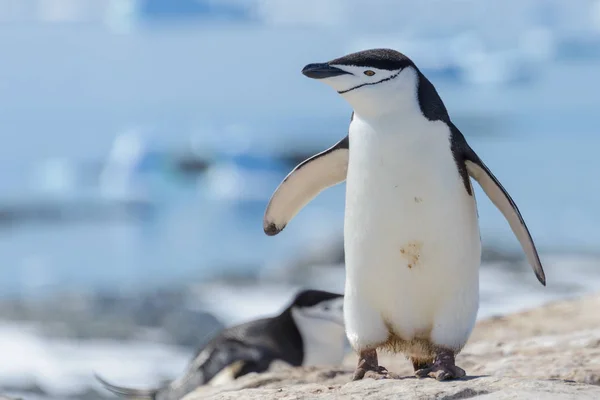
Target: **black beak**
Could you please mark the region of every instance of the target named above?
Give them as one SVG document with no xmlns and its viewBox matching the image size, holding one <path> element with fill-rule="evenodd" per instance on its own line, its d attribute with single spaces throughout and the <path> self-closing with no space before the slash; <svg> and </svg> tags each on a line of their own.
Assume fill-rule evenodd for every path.
<svg viewBox="0 0 600 400">
<path fill-rule="evenodd" d="M 310 78 L 317 79 L 321 79 L 333 77 L 350 73 L 338 68 L 331 66 L 326 63 L 315 63 L 306 65 L 301 72 L 306 76 Z"/>
</svg>

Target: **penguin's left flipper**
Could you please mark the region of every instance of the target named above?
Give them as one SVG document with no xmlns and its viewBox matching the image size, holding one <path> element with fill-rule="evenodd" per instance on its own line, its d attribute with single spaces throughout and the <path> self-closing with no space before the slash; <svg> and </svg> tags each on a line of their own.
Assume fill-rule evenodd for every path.
<svg viewBox="0 0 600 400">
<path fill-rule="evenodd" d="M 104 386 L 104 388 L 116 395 L 121 397 L 135 399 L 144 399 L 153 400 L 158 392 L 162 389 L 158 388 L 148 389 L 137 389 L 118 386 L 112 384 L 108 382 L 97 374 L 95 374 L 95 378 Z"/>
<path fill-rule="evenodd" d="M 479 183 L 483 190 L 493 203 L 503 214 L 520 243 L 535 274 L 540 283 L 545 286 L 546 282 L 545 274 L 534 243 L 530 233 L 516 204 L 497 179 L 473 150 L 469 148 L 469 150 L 465 157 L 465 164 L 468 174 Z"/>
<path fill-rule="evenodd" d="M 113 385 L 95 373 L 96 378 L 106 389 L 123 398 L 155 400 L 160 394 L 160 399 L 180 399 L 200 386 L 207 384 L 216 385 L 233 380 L 250 372 L 263 372 L 267 370 L 274 358 L 269 352 L 253 346 L 248 346 L 241 342 L 234 340 L 227 340 L 220 346 L 210 353 L 208 357 L 204 357 L 201 351 L 190 364 L 182 377 L 152 389 L 137 389 Z"/>
<path fill-rule="evenodd" d="M 255 346 L 250 346 L 236 340 L 229 340 L 214 350 L 209 358 L 198 368 L 193 369 L 187 374 L 193 374 L 200 369 L 202 371 L 204 383 L 213 385 L 225 381 L 232 380 L 251 372 L 255 372 L 259 373 L 267 370 L 274 358 L 268 350 Z"/>
<path fill-rule="evenodd" d="M 347 136 L 330 148 L 302 162 L 291 172 L 287 176 L 275 191 L 270 200 L 264 215 L 263 226 L 264 232 L 271 237 L 282 231 L 290 220 L 307 204 L 322 191 L 327 188 L 345 181 L 347 173 L 349 154 L 349 137 Z"/>
</svg>

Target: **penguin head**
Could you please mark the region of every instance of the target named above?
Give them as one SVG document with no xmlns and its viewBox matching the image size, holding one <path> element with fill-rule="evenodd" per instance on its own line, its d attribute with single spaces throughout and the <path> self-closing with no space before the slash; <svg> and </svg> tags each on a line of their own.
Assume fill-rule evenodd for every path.
<svg viewBox="0 0 600 400">
<path fill-rule="evenodd" d="M 416 66 L 408 57 L 401 53 L 390 49 L 372 49 L 354 53 L 323 63 L 314 63 L 306 65 L 302 71 L 305 76 L 323 81 L 334 89 L 348 101 L 357 113 L 368 116 L 376 116 L 398 110 L 398 102 L 405 103 L 408 108 L 418 105 L 416 101 L 418 83 L 420 74 Z"/>
<path fill-rule="evenodd" d="M 308 320 L 321 321 L 324 323 L 330 323 L 343 326 L 343 295 L 338 294 L 325 291 L 315 290 L 303 290 L 296 295 L 290 307 L 296 324 L 301 324 Z"/>
<path fill-rule="evenodd" d="M 338 294 L 315 290 L 306 290 L 297 294 L 290 307 L 292 317 L 302 338 L 303 352 L 303 358 L 302 365 L 329 365 L 336 364 L 342 361 L 345 351 L 345 331 L 343 317 L 343 296 Z"/>
</svg>

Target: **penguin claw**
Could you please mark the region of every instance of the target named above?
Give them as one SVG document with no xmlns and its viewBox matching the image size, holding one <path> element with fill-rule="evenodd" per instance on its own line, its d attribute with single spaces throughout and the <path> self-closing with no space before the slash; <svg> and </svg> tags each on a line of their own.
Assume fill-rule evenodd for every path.
<svg viewBox="0 0 600 400">
<path fill-rule="evenodd" d="M 461 368 L 454 365 L 444 365 L 439 363 L 435 363 L 432 367 L 419 370 L 414 373 L 418 378 L 422 378 L 429 377 L 434 378 L 439 381 L 454 379 L 459 379 L 465 376 L 466 372 Z"/>
<path fill-rule="evenodd" d="M 419 378 L 432 377 L 439 381 L 454 379 L 459 379 L 465 376 L 466 372 L 461 368 L 455 365 L 455 355 L 451 350 L 445 349 L 440 349 L 436 357 L 434 362 L 431 366 L 415 371 L 415 375 Z"/>
<path fill-rule="evenodd" d="M 400 375 L 387 371 L 384 373 L 375 373 L 371 371 L 366 374 L 365 377 L 371 378 L 376 380 L 391 379 L 399 379 L 403 378 Z"/>
<path fill-rule="evenodd" d="M 361 362 L 354 372 L 352 380 L 354 381 L 364 379 L 362 378 L 383 379 L 398 379 L 397 375 L 389 372 L 385 367 L 379 366 L 369 365 L 366 360 L 362 360 Z"/>
<path fill-rule="evenodd" d="M 401 376 L 391 372 L 389 372 L 385 367 L 379 366 L 374 369 L 367 368 L 361 367 L 357 368 L 355 372 L 352 381 L 360 380 L 364 378 L 369 378 L 377 380 L 388 379 L 400 379 Z"/>
<path fill-rule="evenodd" d="M 360 380 L 366 377 L 379 380 L 380 379 L 398 379 L 402 378 L 398 374 L 391 373 L 384 367 L 378 365 L 378 362 L 376 350 L 373 349 L 369 350 L 364 350 L 360 352 L 358 365 L 352 377 L 352 381 Z"/>
</svg>

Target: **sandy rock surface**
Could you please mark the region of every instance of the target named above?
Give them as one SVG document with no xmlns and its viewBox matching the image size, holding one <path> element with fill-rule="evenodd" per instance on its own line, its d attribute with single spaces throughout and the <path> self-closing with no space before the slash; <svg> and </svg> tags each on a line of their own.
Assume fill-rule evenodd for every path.
<svg viewBox="0 0 600 400">
<path fill-rule="evenodd" d="M 414 379 L 411 364 L 401 355 L 381 354 L 379 364 L 407 378 L 396 380 L 379 380 L 367 379 L 357 382 L 349 382 L 357 356 L 349 355 L 341 367 L 292 368 L 278 364 L 265 374 L 251 374 L 227 385 L 200 388 L 184 400 L 217 399 L 436 399 L 452 400 L 474 398 L 481 399 L 600 399 L 600 295 L 575 300 L 558 302 L 536 309 L 512 315 L 485 320 L 478 323 L 469 342 L 457 359 L 457 364 L 467 371 L 468 378 L 458 381 L 438 382 L 432 379 Z"/>
</svg>

